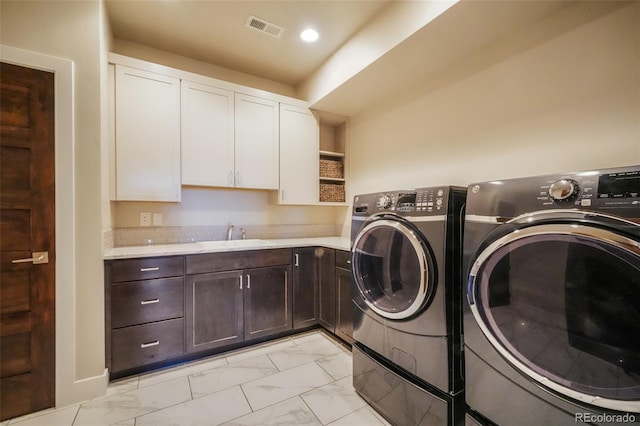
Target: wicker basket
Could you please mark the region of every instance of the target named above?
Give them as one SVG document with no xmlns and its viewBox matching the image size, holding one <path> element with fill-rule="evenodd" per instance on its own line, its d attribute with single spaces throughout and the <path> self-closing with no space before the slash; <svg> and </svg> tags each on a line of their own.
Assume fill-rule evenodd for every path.
<svg viewBox="0 0 640 426">
<path fill-rule="evenodd" d="M 320 159 L 319 170 L 320 177 L 333 178 L 340 178 L 340 179 L 344 177 L 343 165 L 341 161 L 330 160 Z"/>
<path fill-rule="evenodd" d="M 345 202 L 345 189 L 344 185 L 338 184 L 321 183 L 320 186 L 320 198 L 319 196 L 321 202 Z"/>
</svg>

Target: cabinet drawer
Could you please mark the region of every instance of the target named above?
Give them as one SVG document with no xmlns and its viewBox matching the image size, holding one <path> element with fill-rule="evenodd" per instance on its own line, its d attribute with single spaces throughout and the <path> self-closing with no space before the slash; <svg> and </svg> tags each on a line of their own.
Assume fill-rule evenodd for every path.
<svg viewBox="0 0 640 426">
<path fill-rule="evenodd" d="M 182 277 L 118 283 L 111 285 L 111 328 L 117 328 L 174 318 L 183 317 L 184 307 L 184 285 Z"/>
<path fill-rule="evenodd" d="M 351 252 L 342 250 L 336 250 L 336 253 L 335 266 L 338 267 L 345 269 L 351 270 Z"/>
<path fill-rule="evenodd" d="M 186 274 L 195 274 L 247 269 L 252 268 L 286 265 L 291 264 L 291 249 L 268 249 L 264 250 L 255 250 L 214 253 L 186 256 Z"/>
<path fill-rule="evenodd" d="M 167 277 L 182 276 L 184 268 L 184 256 L 171 256 L 169 257 L 141 258 L 117 260 L 111 261 L 109 265 L 111 272 L 111 281 L 116 282 L 133 281 Z"/>
<path fill-rule="evenodd" d="M 120 371 L 158 362 L 182 355 L 184 351 L 184 324 L 183 319 L 176 319 L 112 330 L 112 371 Z"/>
</svg>

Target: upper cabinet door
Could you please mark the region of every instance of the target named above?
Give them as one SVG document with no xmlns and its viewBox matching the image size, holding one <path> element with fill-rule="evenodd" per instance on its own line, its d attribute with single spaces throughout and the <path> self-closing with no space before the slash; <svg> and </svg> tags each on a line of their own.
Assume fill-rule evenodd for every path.
<svg viewBox="0 0 640 426">
<path fill-rule="evenodd" d="M 236 92 L 235 97 L 235 186 L 243 188 L 266 189 L 278 189 L 279 179 L 279 131 L 278 120 L 279 110 L 277 102 L 242 94 Z"/>
<path fill-rule="evenodd" d="M 234 93 L 231 91 L 182 80 L 182 144 L 181 148 L 182 156 L 182 185 L 217 186 L 234 187 Z"/>
<path fill-rule="evenodd" d="M 318 137 L 319 133 L 318 122 L 309 109 L 289 105 L 280 103 L 280 191 L 278 199 L 280 204 L 318 204 Z"/>
<path fill-rule="evenodd" d="M 180 79 L 174 78 L 123 66 L 116 65 L 115 104 L 116 174 L 116 200 L 168 201 L 173 202 L 180 201 Z"/>
</svg>

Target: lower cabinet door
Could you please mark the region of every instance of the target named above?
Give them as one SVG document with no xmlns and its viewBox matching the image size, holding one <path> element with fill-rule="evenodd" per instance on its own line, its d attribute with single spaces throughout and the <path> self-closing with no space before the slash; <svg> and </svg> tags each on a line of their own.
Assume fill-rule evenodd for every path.
<svg viewBox="0 0 640 426">
<path fill-rule="evenodd" d="M 290 283 L 291 266 L 283 266 L 249 269 L 244 271 L 246 287 L 244 296 L 245 300 L 245 340 L 255 339 L 287 331 L 292 329 L 292 287 Z"/>
<path fill-rule="evenodd" d="M 350 270 L 336 267 L 335 269 L 337 297 L 337 307 L 336 305 L 337 318 L 335 330 L 335 334 L 351 344 L 353 343 L 353 312 L 352 291 L 352 274 Z"/>
<path fill-rule="evenodd" d="M 242 342 L 244 338 L 243 333 L 243 288 L 247 285 L 243 271 L 232 271 L 218 273 L 187 275 L 185 282 L 185 288 L 186 310 L 185 314 L 186 324 L 186 346 L 187 352 L 196 352 Z"/>
<path fill-rule="evenodd" d="M 316 248 L 312 247 L 307 247 L 294 250 L 292 286 L 293 286 L 293 326 L 294 330 L 300 329 L 318 324 L 318 289 L 316 252 Z"/>
<path fill-rule="evenodd" d="M 335 270 L 336 249 L 320 249 L 318 261 L 319 261 L 318 277 L 319 287 L 319 324 L 332 333 L 335 333 L 336 313 L 336 293 Z"/>
<path fill-rule="evenodd" d="M 175 319 L 116 329 L 112 331 L 112 371 L 117 372 L 162 361 L 184 355 L 184 323 L 183 318 Z"/>
</svg>

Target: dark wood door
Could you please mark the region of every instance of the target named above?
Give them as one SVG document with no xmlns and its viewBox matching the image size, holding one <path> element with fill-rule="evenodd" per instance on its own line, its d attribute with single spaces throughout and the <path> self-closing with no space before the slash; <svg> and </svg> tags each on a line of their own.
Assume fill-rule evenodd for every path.
<svg viewBox="0 0 640 426">
<path fill-rule="evenodd" d="M 54 137 L 54 74 L 3 63 L 0 67 L 0 311 L 0 421 L 53 406 L 55 401 L 55 232 Z M 17 260 L 32 258 L 36 252 L 47 252 L 49 263 L 13 262 Z"/>
<path fill-rule="evenodd" d="M 293 252 L 293 328 L 296 330 L 312 326 L 318 324 L 318 294 L 316 248 L 312 247 L 296 249 Z"/>
<path fill-rule="evenodd" d="M 335 331 L 336 313 L 336 295 L 335 272 L 335 261 L 336 257 L 334 249 L 321 249 L 318 260 L 319 262 L 318 276 L 319 282 L 319 324 L 334 334 Z"/>
<path fill-rule="evenodd" d="M 195 352 L 224 346 L 243 341 L 243 289 L 245 285 L 243 271 L 229 271 L 216 273 L 189 275 L 185 277 L 186 321 L 186 352 Z"/>
<path fill-rule="evenodd" d="M 245 317 L 245 340 L 255 339 L 272 335 L 292 329 L 292 309 L 291 305 L 292 295 L 292 287 L 290 283 L 291 271 L 291 265 L 251 269 L 245 270 L 246 285 L 244 301 Z"/>
</svg>

